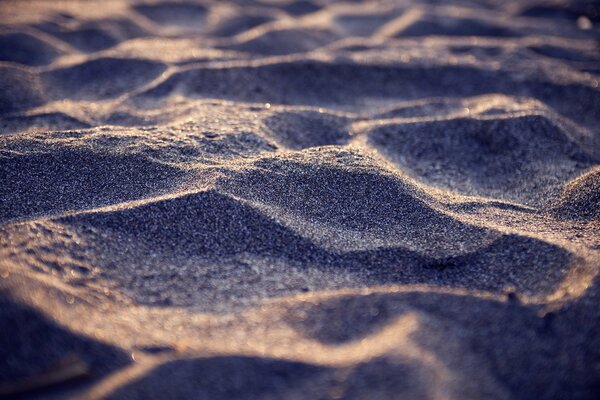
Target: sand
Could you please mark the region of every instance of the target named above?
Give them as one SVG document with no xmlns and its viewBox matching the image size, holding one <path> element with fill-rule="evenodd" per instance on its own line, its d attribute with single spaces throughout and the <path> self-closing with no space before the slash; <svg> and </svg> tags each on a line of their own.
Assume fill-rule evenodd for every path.
<svg viewBox="0 0 600 400">
<path fill-rule="evenodd" d="M 351 1 L 115 2 L 6 1 L 0 4 L 0 396 L 47 399 L 597 399 L 600 392 L 600 9 L 596 1 Z"/>
</svg>

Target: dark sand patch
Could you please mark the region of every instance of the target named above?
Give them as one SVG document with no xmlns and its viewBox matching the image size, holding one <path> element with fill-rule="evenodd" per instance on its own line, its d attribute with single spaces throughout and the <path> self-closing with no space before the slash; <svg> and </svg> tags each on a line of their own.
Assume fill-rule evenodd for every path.
<svg viewBox="0 0 600 400">
<path fill-rule="evenodd" d="M 125 366 L 131 362 L 129 355 L 117 348 L 76 334 L 61 326 L 39 312 L 26 305 L 13 301 L 7 293 L 1 292 L 0 297 L 0 321 L 2 325 L 11 329 L 3 329 L 0 335 L 0 387 L 5 384 L 45 372 L 63 359 L 69 355 L 76 355 L 86 363 L 90 374 L 95 378 L 100 377 Z"/>
<path fill-rule="evenodd" d="M 151 81 L 162 73 L 167 68 L 163 64 L 145 60 L 130 59 L 100 58 L 81 64 L 48 72 L 43 75 L 43 79 L 46 85 L 55 97 L 65 97 L 75 99 L 95 100 L 110 99 L 124 94 Z"/>
<path fill-rule="evenodd" d="M 9 33 L 0 35 L 0 61 L 8 61 L 33 66 L 45 65 L 51 63 L 61 52 L 49 44 L 31 35 L 22 33 Z"/>
<path fill-rule="evenodd" d="M 124 155 L 105 153 L 97 153 L 89 150 L 64 148 L 49 152 L 24 155 L 3 155 L 0 159 L 0 172 L 3 178 L 3 184 L 0 190 L 1 205 L 0 220 L 4 221 L 19 218 L 52 214 L 72 210 L 92 208 L 119 202 L 137 199 L 163 192 L 166 188 L 175 186 L 184 173 L 178 169 L 154 162 L 140 155 Z"/>
<path fill-rule="evenodd" d="M 90 127 L 90 125 L 78 119 L 61 112 L 51 112 L 47 113 L 42 113 L 38 114 L 9 116 L 0 119 L 0 131 L 5 134 L 14 133 L 32 130 L 40 131 L 61 130 L 73 130 L 86 128 Z"/>
<path fill-rule="evenodd" d="M 369 142 L 403 169 L 426 182 L 465 193 L 506 199 L 530 205 L 542 206 L 558 195 L 564 183 L 600 160 L 589 154 L 560 127 L 544 116 L 530 115 L 518 117 L 500 117 L 491 119 L 461 118 L 429 122 L 382 125 L 369 132 Z"/>
<path fill-rule="evenodd" d="M 201 27 L 206 13 L 206 8 L 201 4 L 190 2 L 172 2 L 167 1 L 147 4 L 140 4 L 133 6 L 136 11 L 156 23 L 163 25 L 168 25 L 190 27 Z"/>
<path fill-rule="evenodd" d="M 41 83 L 37 75 L 29 72 L 23 69 L 6 66 L 0 66 L 0 114 L 5 114 L 13 112 L 25 110 L 35 107 L 44 103 L 45 99 Z"/>
<path fill-rule="evenodd" d="M 330 30 L 313 28 L 311 29 L 292 29 L 272 30 L 268 31 L 257 37 L 244 41 L 225 46 L 222 48 L 263 55 L 281 55 L 305 52 L 313 50 L 332 42 L 338 37 Z"/>
<path fill-rule="evenodd" d="M 112 18 L 93 20 L 75 24 L 72 18 L 68 18 L 57 16 L 53 20 L 47 21 L 36 25 L 37 28 L 65 42 L 79 50 L 85 52 L 94 52 L 103 50 L 114 46 L 125 40 L 144 36 L 148 35 L 146 31 L 131 20 L 120 18 Z"/>
<path fill-rule="evenodd" d="M 266 118 L 264 122 L 276 140 L 280 143 L 289 148 L 296 150 L 312 147 L 331 145 L 341 145 L 349 141 L 350 137 L 348 124 L 349 122 L 347 118 L 316 111 L 305 111 L 303 112 L 278 112 Z"/>
</svg>

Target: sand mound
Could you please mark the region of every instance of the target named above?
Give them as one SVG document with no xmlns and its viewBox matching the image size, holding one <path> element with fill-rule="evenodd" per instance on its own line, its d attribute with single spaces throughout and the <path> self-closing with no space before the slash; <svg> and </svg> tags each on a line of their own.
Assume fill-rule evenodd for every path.
<svg viewBox="0 0 600 400">
<path fill-rule="evenodd" d="M 480 89 L 459 84 L 468 74 L 483 76 L 486 72 L 464 68 L 449 68 L 416 69 L 396 67 L 349 64 L 332 64 L 314 61 L 299 61 L 268 64 L 255 67 L 199 68 L 177 73 L 158 86 L 141 95 L 143 97 L 163 97 L 175 91 L 191 96 L 200 96 L 258 102 L 269 101 L 286 104 L 316 105 L 323 104 L 357 104 L 362 98 L 373 96 L 409 99 L 418 96 L 433 96 L 441 94 L 445 88 L 439 85 L 442 80 L 450 91 L 466 95 L 478 94 Z"/>
<path fill-rule="evenodd" d="M 557 205 L 552 211 L 557 215 L 564 218 L 590 220 L 591 219 L 598 219 L 600 216 L 600 169 L 594 168 L 569 182 L 565 186 Z"/>
<path fill-rule="evenodd" d="M 341 145 L 349 141 L 350 137 L 347 126 L 349 122 L 347 118 L 316 111 L 288 112 L 278 112 L 268 116 L 264 122 L 277 142 L 288 148 L 296 150 L 312 147 L 331 145 Z"/>
<path fill-rule="evenodd" d="M 235 200 L 213 191 L 207 191 L 153 202 L 125 210 L 84 214 L 64 219 L 64 223 L 121 231 L 134 236 L 137 240 L 150 241 L 156 250 L 162 249 L 166 251 L 174 247 L 179 251 L 193 254 L 223 256 L 246 252 L 262 255 L 270 255 L 296 257 L 311 257 L 310 244 L 300 238 L 295 238 L 293 234 L 251 208 L 242 204 Z M 169 227 L 163 227 L 161 221 L 178 220 L 179 222 Z"/>
<path fill-rule="evenodd" d="M 310 233 L 298 232 L 298 226 L 289 227 L 260 211 L 214 191 L 209 191 L 155 202 L 121 210 L 86 213 L 56 220 L 74 230 L 89 243 L 95 243 L 94 262 L 104 278 L 141 304 L 186 306 L 209 311 L 239 309 L 271 297 L 330 288 L 354 287 L 364 284 L 417 283 L 474 288 L 500 293 L 513 290 L 532 296 L 551 294 L 560 285 L 575 257 L 556 246 L 536 240 L 514 235 L 501 237 L 487 245 L 450 257 L 428 256 L 405 245 L 367 250 L 344 251 L 331 249 L 312 239 Z M 165 221 L 174 221 L 173 227 L 163 228 Z"/>
<path fill-rule="evenodd" d="M 556 197 L 564 182 L 599 161 L 586 152 L 558 126 L 544 116 L 529 115 L 517 117 L 497 117 L 490 119 L 464 118 L 427 122 L 381 125 L 368 132 L 369 143 L 416 178 L 452 190 L 457 190 L 463 193 L 500 198 L 536 206 L 541 206 Z"/>
<path fill-rule="evenodd" d="M 261 159 L 255 163 L 254 167 L 237 175 L 231 180 L 221 180 L 220 187 L 239 198 L 266 204 L 309 220 L 344 229 L 379 232 L 386 235 L 410 231 L 410 241 L 419 242 L 419 234 L 412 227 L 428 223 L 432 229 L 427 232 L 435 236 L 436 226 L 445 231 L 439 232 L 438 239 L 443 241 L 446 229 L 452 229 L 455 236 L 452 240 L 460 240 L 462 226 L 430 207 L 422 198 L 429 200 L 427 196 L 409 183 L 376 165 L 370 159 L 353 152 L 322 149 L 304 152 L 287 159 L 278 157 Z M 465 232 L 465 237 L 472 237 L 475 231 Z"/>
<path fill-rule="evenodd" d="M 193 97 L 204 97 L 246 101 L 304 105 L 349 106 L 367 106 L 371 98 L 410 100 L 446 96 L 449 92 L 452 97 L 463 97 L 494 93 L 532 97 L 546 103 L 560 113 L 569 117 L 578 118 L 586 127 L 596 122 L 594 110 L 600 100 L 599 92 L 589 86 L 576 83 L 564 84 L 555 83 L 533 76 L 524 81 L 501 71 L 497 72 L 466 66 L 371 65 L 346 62 L 330 63 L 309 60 L 269 63 L 256 66 L 206 67 L 194 68 L 176 73 L 160 84 L 138 96 L 138 102 L 143 105 L 143 100 L 163 100 L 172 93 Z"/>
<path fill-rule="evenodd" d="M 477 357 L 480 368 L 494 375 L 495 382 L 503 386 L 513 396 L 553 396 L 560 393 L 585 398 L 591 395 L 590 380 L 573 378 L 577 376 L 585 376 L 589 365 L 582 359 L 571 369 L 566 365 L 573 365 L 569 353 L 570 343 L 556 333 L 571 335 L 581 341 L 592 340 L 594 334 L 587 330 L 578 332 L 566 312 L 539 314 L 520 303 L 451 294 L 435 294 L 416 291 L 396 294 L 380 294 L 339 296 L 322 301 L 311 301 L 290 310 L 290 319 L 300 331 L 322 342 L 337 345 L 368 339 L 385 330 L 396 328 L 388 334 L 401 335 L 402 331 L 396 322 L 404 316 L 417 315 L 429 322 L 420 327 L 411 336 L 411 346 L 423 347 L 435 352 L 438 362 L 445 363 L 444 358 L 453 356 L 449 352 L 456 351 L 464 355 L 464 364 L 468 364 L 470 355 Z M 465 341 L 455 347 L 442 345 L 456 330 L 461 331 L 460 337 Z M 526 379 L 512 370 L 516 364 L 523 371 L 533 371 Z M 460 374 L 452 374 L 455 379 L 461 379 Z"/>
</svg>

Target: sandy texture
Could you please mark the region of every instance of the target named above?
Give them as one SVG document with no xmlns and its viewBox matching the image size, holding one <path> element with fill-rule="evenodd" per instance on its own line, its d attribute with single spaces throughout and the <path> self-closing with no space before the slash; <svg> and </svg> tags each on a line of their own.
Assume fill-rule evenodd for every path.
<svg viewBox="0 0 600 400">
<path fill-rule="evenodd" d="M 597 399 L 600 383 L 600 5 L 593 1 L 415 1 L 347 2 L 266 0 L 230 2 L 1 2 L 0 7 L 0 397 L 10 393 L 38 398 L 135 399 Z"/>
</svg>

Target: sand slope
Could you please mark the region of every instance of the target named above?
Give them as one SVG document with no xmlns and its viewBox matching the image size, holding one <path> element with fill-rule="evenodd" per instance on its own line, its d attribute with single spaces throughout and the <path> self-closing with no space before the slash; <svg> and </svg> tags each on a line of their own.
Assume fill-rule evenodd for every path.
<svg viewBox="0 0 600 400">
<path fill-rule="evenodd" d="M 326 0 L 209 2 L 177 1 L 131 2 L 115 1 L 93 3 L 26 1 L 0 3 L 0 327 L 0 394 L 35 398 L 368 399 L 595 399 L 600 391 L 600 9 L 594 1 L 423 1 L 331 2 Z"/>
</svg>

